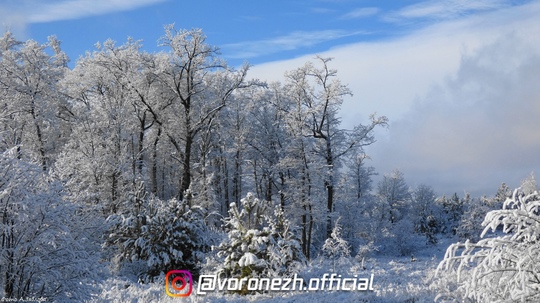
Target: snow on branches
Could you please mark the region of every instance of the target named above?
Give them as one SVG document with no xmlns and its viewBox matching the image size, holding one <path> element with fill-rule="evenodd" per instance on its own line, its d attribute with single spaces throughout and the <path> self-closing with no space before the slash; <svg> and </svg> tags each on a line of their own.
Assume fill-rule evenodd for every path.
<svg viewBox="0 0 540 303">
<path fill-rule="evenodd" d="M 444 260 L 439 265 L 437 271 L 440 279 L 434 283 L 440 289 L 439 300 L 455 299 L 485 302 L 530 302 L 540 300 L 540 246 L 539 242 L 540 224 L 540 195 L 537 191 L 531 192 L 518 187 L 505 202 L 501 210 L 490 211 L 486 216 L 483 222 L 484 230 L 481 235 L 482 239 L 476 243 L 469 242 L 452 244 L 447 250 Z M 493 234 L 489 237 L 485 237 L 488 232 Z"/>
<path fill-rule="evenodd" d="M 228 231 L 228 238 L 217 247 L 219 257 L 225 257 L 223 265 L 219 270 L 228 276 L 243 277 L 262 275 L 271 276 L 281 276 L 291 270 L 298 263 L 306 260 L 301 251 L 301 247 L 294 231 L 279 205 L 274 207 L 271 201 L 258 200 L 252 193 L 248 193 L 246 197 L 241 200 L 241 211 L 235 203 L 231 203 L 228 217 L 224 219 L 225 226 Z"/>
<path fill-rule="evenodd" d="M 123 214 L 109 216 L 108 221 L 113 224 L 104 247 L 114 247 L 114 253 L 118 261 L 124 262 L 144 261 L 146 266 L 139 278 L 145 281 L 151 280 L 155 277 L 172 269 L 180 268 L 189 270 L 196 275 L 198 274 L 199 266 L 209 248 L 208 240 L 210 232 L 206 225 L 202 216 L 202 211 L 197 207 L 188 207 L 184 201 L 173 199 L 165 201 L 153 196 L 148 198 L 139 191 L 133 198 L 133 207 Z"/>
<path fill-rule="evenodd" d="M 96 267 L 98 254 L 90 249 L 88 229 L 76 205 L 64 200 L 62 186 L 43 171 L 38 162 L 28 162 L 18 158 L 19 153 L 16 147 L 0 153 L 0 292 L 4 298 L 46 297 L 56 301 L 82 301 L 89 298 L 96 276 L 100 271 Z"/>
<path fill-rule="evenodd" d="M 342 229 L 339 223 L 339 219 L 335 221 L 335 225 L 331 233 L 331 237 L 325 240 L 322 249 L 323 254 L 327 257 L 332 260 L 333 268 L 334 273 L 335 271 L 335 261 L 341 258 L 346 258 L 350 257 L 350 245 L 346 240 L 342 238 Z"/>
</svg>

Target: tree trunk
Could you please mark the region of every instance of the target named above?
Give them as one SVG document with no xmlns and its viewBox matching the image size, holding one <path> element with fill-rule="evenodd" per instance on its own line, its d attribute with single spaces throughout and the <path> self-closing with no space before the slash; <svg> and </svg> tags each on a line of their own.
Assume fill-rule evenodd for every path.
<svg viewBox="0 0 540 303">
<path fill-rule="evenodd" d="M 280 203 L 282 211 L 285 211 L 285 193 L 284 195 L 285 189 L 285 176 L 283 172 L 280 172 L 279 174 L 280 178 L 281 188 L 279 195 L 280 193 Z"/>
<path fill-rule="evenodd" d="M 40 156 L 41 166 L 42 164 L 42 170 L 45 171 L 47 170 L 47 161 L 45 153 L 45 149 L 44 145 L 42 132 L 38 122 L 36 113 L 35 108 L 35 104 L 34 100 L 32 100 L 31 109 L 30 111 L 32 116 L 36 132 L 36 134 L 38 141 L 38 148 Z"/>
<path fill-rule="evenodd" d="M 327 239 L 331 238 L 332 228 L 332 215 L 334 204 L 333 206 L 334 198 L 334 178 L 333 174 L 334 162 L 334 158 L 332 152 L 332 147 L 329 134 L 325 137 L 326 141 L 326 162 L 329 172 L 328 179 L 325 183 L 327 192 L 327 229 L 326 233 Z"/>
<path fill-rule="evenodd" d="M 143 155 L 144 143 L 144 138 L 146 127 L 146 114 L 144 114 L 140 124 L 139 137 L 137 149 L 137 167 L 139 176 L 143 176 L 143 165 L 144 159 Z"/>
<path fill-rule="evenodd" d="M 271 201 L 272 199 L 272 187 L 273 181 L 269 174 L 266 174 L 267 182 L 266 181 L 267 185 L 266 191 L 265 198 L 267 201 Z M 283 210 L 283 206 L 282 204 L 282 208 Z"/>
<path fill-rule="evenodd" d="M 187 134 L 185 141 L 184 151 L 183 164 L 183 169 L 180 187 L 179 196 L 179 200 L 182 200 L 185 193 L 190 188 L 191 182 L 191 156 L 193 141 L 193 136 L 192 131 L 188 129 Z"/>
<path fill-rule="evenodd" d="M 312 239 L 313 221 L 312 211 L 312 207 L 310 203 L 308 206 L 309 212 L 309 218 L 308 237 L 308 241 L 306 257 L 309 259 L 310 259 L 310 250 Z"/>
<path fill-rule="evenodd" d="M 157 171 L 157 165 L 158 161 L 157 156 L 157 146 L 160 139 L 161 133 L 161 126 L 158 127 L 158 132 L 155 139 L 154 138 L 153 147 L 152 161 L 151 178 L 151 185 L 152 187 L 151 192 L 156 195 L 157 195 L 158 190 Z"/>
<path fill-rule="evenodd" d="M 112 209 L 112 213 L 116 213 L 117 211 L 116 202 L 118 198 L 118 179 L 119 173 L 115 171 L 112 175 L 111 178 L 112 178 L 111 183 L 111 199 Z"/>
<path fill-rule="evenodd" d="M 228 167 L 226 157 L 223 157 L 223 178 L 224 198 L 224 202 L 225 206 L 224 213 L 223 211 L 224 216 L 228 216 L 230 202 L 229 189 Z"/>
<path fill-rule="evenodd" d="M 233 186 L 233 194 L 234 200 L 237 205 L 239 205 L 240 201 L 241 191 L 241 171 L 240 158 L 241 154 L 239 149 L 237 149 L 235 153 L 234 161 L 234 165 Z"/>
<path fill-rule="evenodd" d="M 326 186 L 327 192 L 327 234 L 326 232 L 327 238 L 331 238 L 332 226 L 332 216 L 334 193 L 334 187 L 330 182 L 332 181 L 329 181 Z"/>
</svg>

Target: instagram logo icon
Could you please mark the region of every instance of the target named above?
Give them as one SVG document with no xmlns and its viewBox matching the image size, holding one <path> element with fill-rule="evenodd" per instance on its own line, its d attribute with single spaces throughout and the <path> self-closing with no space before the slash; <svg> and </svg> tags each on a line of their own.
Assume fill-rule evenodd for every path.
<svg viewBox="0 0 540 303">
<path fill-rule="evenodd" d="M 171 270 L 166 274 L 165 281 L 165 286 L 166 292 L 169 296 L 174 297 L 185 297 L 189 296 L 192 292 L 192 287 L 193 283 L 192 276 L 190 272 L 186 270 Z"/>
</svg>

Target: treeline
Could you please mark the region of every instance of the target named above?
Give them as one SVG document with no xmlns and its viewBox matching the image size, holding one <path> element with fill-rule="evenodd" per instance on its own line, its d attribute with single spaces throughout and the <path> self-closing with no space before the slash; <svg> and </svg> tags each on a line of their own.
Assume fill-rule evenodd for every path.
<svg viewBox="0 0 540 303">
<path fill-rule="evenodd" d="M 209 213 L 226 216 L 231 202 L 238 203 L 247 192 L 254 192 L 258 198 L 277 201 L 285 209 L 294 210 L 301 220 L 305 252 L 308 256 L 315 216 L 327 223 L 328 236 L 332 227 L 331 220 L 343 161 L 362 156 L 362 147 L 374 142 L 373 128 L 386 125 L 386 118 L 373 116 L 369 125 L 359 125 L 350 130 L 341 128 L 338 114 L 343 96 L 352 94 L 329 66 L 330 59 L 320 58 L 286 74 L 284 83 L 268 83 L 247 79 L 248 65 L 234 71 L 218 55 L 218 49 L 207 44 L 201 30 L 177 30 L 169 25 L 159 43 L 165 48 L 164 52 L 152 54 L 142 51 L 140 42 L 130 40 L 119 47 L 111 40 L 98 45 L 96 50 L 80 58 L 73 69 L 67 68 L 68 59 L 54 38 L 42 46 L 33 41 L 19 42 L 7 32 L 2 41 L 2 150 L 16 148 L 18 158 L 37 162 L 45 172 L 52 172 L 65 184 L 70 200 L 101 206 L 105 215 L 120 213 L 133 205 L 125 202 L 143 186 L 145 192 L 161 199 L 187 199 L 190 204 L 205 207 Z M 366 183 L 364 176 L 358 175 L 354 184 L 361 187 Z M 327 233 L 324 226 L 318 228 Z"/>
</svg>

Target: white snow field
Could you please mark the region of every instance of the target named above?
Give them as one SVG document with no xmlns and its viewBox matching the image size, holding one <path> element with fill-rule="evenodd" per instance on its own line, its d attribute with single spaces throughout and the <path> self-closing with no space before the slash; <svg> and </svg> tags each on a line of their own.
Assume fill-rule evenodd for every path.
<svg viewBox="0 0 540 303">
<path fill-rule="evenodd" d="M 205 295 L 196 295 L 197 284 L 193 286 L 193 293 L 187 297 L 170 297 L 165 293 L 164 279 L 151 284 L 139 284 L 127 279 L 113 278 L 102 282 L 102 293 L 92 301 L 95 302 L 239 302 L 296 302 L 300 303 L 329 302 L 434 302 L 437 294 L 430 286 L 435 269 L 444 256 L 445 251 L 451 241 L 443 238 L 437 245 L 432 245 L 418 251 L 417 255 L 404 257 L 375 256 L 364 261 L 364 269 L 359 261 L 352 258 L 343 261 L 336 266 L 336 273 L 344 277 L 356 275 L 369 278 L 373 273 L 373 291 L 304 291 L 270 292 L 256 294 L 242 295 L 229 293 L 222 291 L 209 292 Z M 321 264 L 318 260 L 314 260 L 303 270 L 302 275 L 305 281 L 310 278 L 321 277 L 326 273 L 332 273 L 332 265 L 327 261 Z"/>
</svg>

